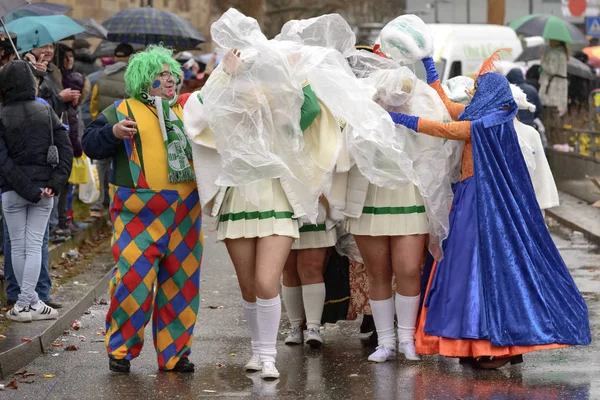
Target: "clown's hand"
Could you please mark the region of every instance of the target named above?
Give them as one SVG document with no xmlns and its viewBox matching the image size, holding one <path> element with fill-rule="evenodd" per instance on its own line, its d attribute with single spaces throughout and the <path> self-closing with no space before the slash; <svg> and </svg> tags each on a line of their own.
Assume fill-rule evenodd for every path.
<svg viewBox="0 0 600 400">
<path fill-rule="evenodd" d="M 426 70 L 427 76 L 427 83 L 430 84 L 438 80 L 439 80 L 439 76 L 435 66 L 435 63 L 432 57 L 428 57 L 423 59 L 422 60 L 423 64 Z"/>
<path fill-rule="evenodd" d="M 233 73 L 239 70 L 243 65 L 243 61 L 241 58 L 241 52 L 236 49 L 234 49 L 226 53 L 223 57 L 224 66 L 226 71 L 230 73 Z"/>
<path fill-rule="evenodd" d="M 418 126 L 419 118 L 415 116 L 411 116 L 401 113 L 388 112 L 393 122 L 396 124 L 402 125 L 414 131 L 418 131 Z"/>
</svg>

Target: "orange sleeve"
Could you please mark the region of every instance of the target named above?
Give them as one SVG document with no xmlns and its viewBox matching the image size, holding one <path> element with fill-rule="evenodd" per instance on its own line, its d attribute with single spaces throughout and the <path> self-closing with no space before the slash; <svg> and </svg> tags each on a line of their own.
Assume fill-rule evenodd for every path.
<svg viewBox="0 0 600 400">
<path fill-rule="evenodd" d="M 465 108 L 465 106 L 461 104 L 450 101 L 443 89 L 439 79 L 429 85 L 437 92 L 439 96 L 442 100 L 446 107 L 450 115 L 453 120 L 457 121 L 459 116 Z"/>
<path fill-rule="evenodd" d="M 470 140 L 471 135 L 470 130 L 471 126 L 471 122 L 467 121 L 444 123 L 420 118 L 418 125 L 418 132 L 437 137 L 453 140 L 462 140 L 466 141 Z"/>
<path fill-rule="evenodd" d="M 187 102 L 191 94 L 192 93 L 186 93 L 178 96 L 177 103 L 183 107 Z"/>
</svg>

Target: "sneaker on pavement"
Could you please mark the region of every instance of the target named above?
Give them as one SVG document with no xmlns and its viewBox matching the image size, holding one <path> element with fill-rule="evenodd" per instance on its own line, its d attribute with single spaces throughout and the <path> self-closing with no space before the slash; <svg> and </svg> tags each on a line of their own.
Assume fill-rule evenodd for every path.
<svg viewBox="0 0 600 400">
<path fill-rule="evenodd" d="M 62 304 L 55 301 L 51 299 L 47 300 L 43 302 L 48 306 L 55 309 L 59 309 L 63 308 L 63 306 Z"/>
<path fill-rule="evenodd" d="M 280 375 L 280 374 L 276 367 L 274 362 L 267 361 L 262 364 L 262 367 L 261 378 L 265 380 L 274 380 L 279 379 Z"/>
<path fill-rule="evenodd" d="M 262 364 L 260 360 L 260 356 L 257 354 L 253 354 L 249 361 L 246 363 L 245 367 L 244 367 L 246 371 L 261 371 L 262 369 Z"/>
<path fill-rule="evenodd" d="M 292 327 L 292 329 L 290 333 L 286 339 L 285 340 L 285 344 L 288 345 L 299 345 L 303 343 L 303 331 L 298 327 Z"/>
<path fill-rule="evenodd" d="M 308 346 L 309 344 L 311 348 L 319 348 L 323 345 L 323 341 L 322 336 L 319 329 L 315 328 L 310 328 L 307 330 L 307 334 L 305 342 Z"/>
<path fill-rule="evenodd" d="M 408 360 L 415 361 L 421 361 L 422 359 L 420 355 L 416 354 L 415 347 L 415 343 L 411 341 L 412 342 L 404 342 L 399 344 L 398 347 L 398 352 L 404 354 L 406 359 Z"/>
<path fill-rule="evenodd" d="M 44 302 L 40 301 L 36 306 L 30 306 L 32 320 L 49 320 L 58 318 L 58 311 L 53 308 L 48 306 Z"/>
<path fill-rule="evenodd" d="M 32 315 L 29 307 L 21 307 L 16 305 L 10 309 L 5 315 L 7 319 L 18 322 L 32 322 Z"/>
<path fill-rule="evenodd" d="M 392 349 L 382 346 L 378 346 L 375 352 L 368 357 L 368 361 L 378 363 L 382 363 L 395 358 L 396 356 L 396 350 L 392 348 Z"/>
</svg>

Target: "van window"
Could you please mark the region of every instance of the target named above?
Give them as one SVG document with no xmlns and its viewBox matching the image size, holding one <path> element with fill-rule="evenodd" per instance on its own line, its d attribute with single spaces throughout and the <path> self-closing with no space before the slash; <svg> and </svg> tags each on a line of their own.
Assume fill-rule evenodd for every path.
<svg viewBox="0 0 600 400">
<path fill-rule="evenodd" d="M 451 79 L 458 76 L 462 76 L 462 62 L 460 61 L 456 61 L 451 64 L 451 66 L 448 79 Z"/>
</svg>

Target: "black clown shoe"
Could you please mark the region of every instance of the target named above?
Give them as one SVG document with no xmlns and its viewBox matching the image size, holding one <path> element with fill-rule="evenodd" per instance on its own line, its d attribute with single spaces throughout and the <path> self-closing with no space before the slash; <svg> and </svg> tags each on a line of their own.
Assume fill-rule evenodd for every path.
<svg viewBox="0 0 600 400">
<path fill-rule="evenodd" d="M 130 361 L 125 359 L 121 359 L 119 360 L 112 357 L 110 357 L 109 360 L 109 369 L 114 372 L 121 373 L 129 373 L 130 371 Z"/>
</svg>

